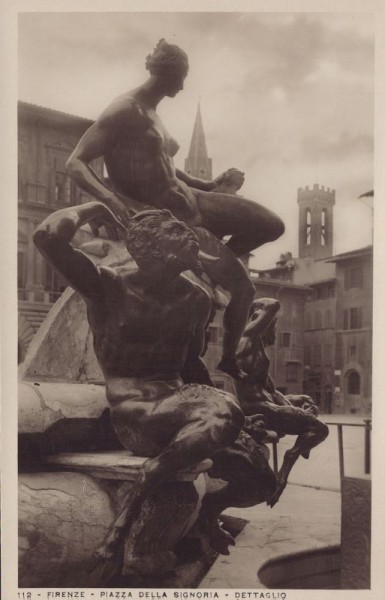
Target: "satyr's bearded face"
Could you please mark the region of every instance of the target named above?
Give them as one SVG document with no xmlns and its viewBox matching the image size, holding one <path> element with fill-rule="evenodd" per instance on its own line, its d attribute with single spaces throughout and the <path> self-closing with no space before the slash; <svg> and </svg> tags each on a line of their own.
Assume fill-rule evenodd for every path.
<svg viewBox="0 0 385 600">
<path fill-rule="evenodd" d="M 175 219 L 171 219 L 161 223 L 156 237 L 160 248 L 161 248 L 165 262 L 169 264 L 173 264 L 177 269 L 184 270 L 190 269 L 194 271 L 202 272 L 202 267 L 199 258 L 199 244 L 198 239 L 194 232 L 190 229 L 182 222 Z"/>
<path fill-rule="evenodd" d="M 149 210 L 138 214 L 131 221 L 127 231 L 126 240 L 127 249 L 136 261 L 139 267 L 146 270 L 165 267 L 176 272 L 180 272 L 190 269 L 199 274 L 203 271 L 199 256 L 200 251 L 197 235 L 182 222 L 175 219 L 168 210 Z"/>
</svg>

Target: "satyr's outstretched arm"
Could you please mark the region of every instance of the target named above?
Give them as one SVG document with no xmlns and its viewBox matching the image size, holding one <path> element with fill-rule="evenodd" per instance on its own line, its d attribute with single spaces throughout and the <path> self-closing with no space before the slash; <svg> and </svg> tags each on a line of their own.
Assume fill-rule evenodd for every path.
<svg viewBox="0 0 385 600">
<path fill-rule="evenodd" d="M 205 330 L 209 320 L 211 309 L 211 301 L 207 293 L 201 290 L 195 304 L 191 309 L 196 311 L 197 315 L 197 324 L 195 328 L 194 336 L 191 341 L 185 363 L 180 374 L 185 383 L 195 383 L 204 384 L 215 387 L 212 381 L 206 366 L 201 357 L 203 351 L 205 340 Z"/>
<path fill-rule="evenodd" d="M 93 219 L 107 217 L 111 216 L 107 208 L 97 201 L 78 206 L 70 207 L 59 210 L 51 214 L 38 226 L 33 235 L 34 243 L 43 255 L 62 276 L 66 279 L 70 286 L 80 293 L 87 300 L 95 300 L 100 292 L 100 277 L 98 267 L 83 252 L 72 247 L 70 243 L 79 227 Z"/>
</svg>

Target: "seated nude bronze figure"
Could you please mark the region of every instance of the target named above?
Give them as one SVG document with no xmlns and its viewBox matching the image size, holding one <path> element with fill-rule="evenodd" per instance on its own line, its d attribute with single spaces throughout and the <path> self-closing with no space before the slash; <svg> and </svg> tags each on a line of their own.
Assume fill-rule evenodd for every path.
<svg viewBox="0 0 385 600">
<path fill-rule="evenodd" d="M 200 273 L 202 268 L 201 260 L 208 264 L 216 259 L 201 253 L 196 235 L 183 222 L 176 220 L 167 209 L 143 211 L 129 220 L 125 235 L 127 249 L 137 262 L 138 268 L 96 266 L 91 259 L 70 244 L 78 228 L 93 219 L 108 218 L 109 210 L 99 201 L 63 209 L 49 215 L 34 233 L 34 241 L 40 251 L 52 265 L 84 299 L 93 336 L 95 353 L 104 375 L 112 422 L 120 441 L 126 449 L 137 455 L 148 457 L 130 493 L 127 503 L 100 552 L 106 558 L 115 552 L 117 541 L 128 528 L 145 498 L 169 477 L 208 458 L 213 460 L 212 475 L 229 482 L 225 489 L 206 496 L 203 501 L 202 518 L 206 522 L 212 549 L 228 554 L 227 545 L 233 541 L 228 533 L 221 529 L 218 522 L 218 514 L 227 506 L 249 506 L 266 500 L 275 490 L 276 480 L 259 446 L 247 433 L 240 432 L 245 420 L 237 399 L 232 395 L 216 389 L 200 356 L 204 341 L 206 324 L 210 315 L 211 301 L 207 292 L 182 274 L 185 269 Z M 246 427 L 259 439 L 266 436 L 257 414 L 247 418 Z"/>
<path fill-rule="evenodd" d="M 275 333 L 276 315 L 280 307 L 279 301 L 268 298 L 263 298 L 252 302 L 249 321 L 241 339 L 237 353 L 237 358 L 242 369 L 248 376 L 241 381 L 236 382 L 236 389 L 238 398 L 245 415 L 262 414 L 266 429 L 274 431 L 280 436 L 287 434 L 298 436 L 293 448 L 286 451 L 282 466 L 279 471 L 277 489 L 267 502 L 272 507 L 279 499 L 286 486 L 289 475 L 295 463 L 301 455 L 308 459 L 310 450 L 325 440 L 328 434 L 328 427 L 316 418 L 318 414 L 318 408 L 310 397 L 306 395 L 297 395 L 285 396 L 276 389 L 273 381 L 269 374 L 270 361 L 265 351 L 265 347 L 274 343 L 275 339 Z"/>
<path fill-rule="evenodd" d="M 236 379 L 243 376 L 235 360 L 235 352 L 247 320 L 249 308 L 255 292 L 246 269 L 237 258 L 282 235 L 284 226 L 280 218 L 268 209 L 257 203 L 224 191 L 237 189 L 241 182 L 234 186 L 234 169 L 230 170 L 212 181 L 204 181 L 175 168 L 173 158 L 180 147 L 166 130 L 156 111 L 158 103 L 166 97 L 174 97 L 181 91 L 188 72 L 188 57 L 179 47 L 160 40 L 153 53 L 146 57 L 146 68 L 151 75 L 142 85 L 120 96 L 112 102 L 83 136 L 68 161 L 67 166 L 70 176 L 81 188 L 111 209 L 123 225 L 127 225 L 129 215 L 149 207 L 170 210 L 174 216 L 196 230 L 202 250 L 217 254 L 219 262 L 205 264 L 204 268 L 215 284 L 219 284 L 230 293 L 231 299 L 224 316 L 223 357 L 218 367 Z M 108 175 L 108 184 L 97 176 L 90 166 L 91 161 L 103 156 Z M 232 236 L 225 244 L 217 242 L 225 236 Z"/>
</svg>

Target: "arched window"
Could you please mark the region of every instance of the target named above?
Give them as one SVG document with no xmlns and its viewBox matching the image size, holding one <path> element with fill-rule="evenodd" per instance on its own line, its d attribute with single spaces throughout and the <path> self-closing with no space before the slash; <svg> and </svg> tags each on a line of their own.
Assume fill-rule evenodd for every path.
<svg viewBox="0 0 385 600">
<path fill-rule="evenodd" d="M 360 394 L 360 377 L 357 371 L 351 371 L 348 375 L 348 394 L 353 394 L 355 395 Z"/>
<path fill-rule="evenodd" d="M 307 209 L 306 214 L 306 245 L 310 245 L 311 243 L 311 214 L 310 209 Z"/>
<path fill-rule="evenodd" d="M 326 209 L 322 209 L 321 218 L 321 245 L 324 246 L 325 246 L 326 242 L 326 234 L 327 236 L 326 227 Z"/>
</svg>

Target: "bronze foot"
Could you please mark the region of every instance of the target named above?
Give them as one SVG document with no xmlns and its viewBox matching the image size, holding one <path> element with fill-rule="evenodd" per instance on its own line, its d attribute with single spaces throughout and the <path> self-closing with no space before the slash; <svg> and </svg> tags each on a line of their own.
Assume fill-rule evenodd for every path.
<svg viewBox="0 0 385 600">
<path fill-rule="evenodd" d="M 230 545 L 235 546 L 235 541 L 233 537 L 230 533 L 225 530 L 217 523 L 217 526 L 210 531 L 209 536 L 210 545 L 212 550 L 222 555 L 230 555 L 229 548 Z"/>
<path fill-rule="evenodd" d="M 279 500 L 287 484 L 287 480 L 278 480 L 278 484 L 276 490 L 272 496 L 266 501 L 266 504 L 272 508 L 275 506 L 275 505 Z"/>
</svg>

